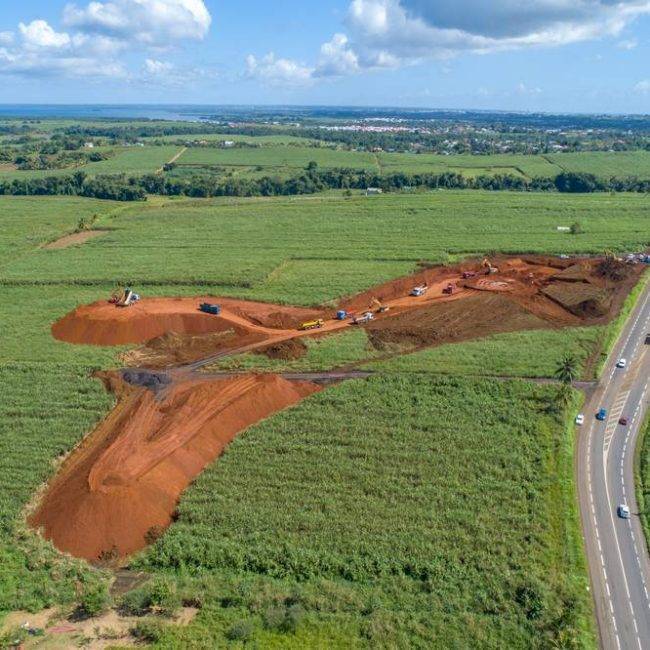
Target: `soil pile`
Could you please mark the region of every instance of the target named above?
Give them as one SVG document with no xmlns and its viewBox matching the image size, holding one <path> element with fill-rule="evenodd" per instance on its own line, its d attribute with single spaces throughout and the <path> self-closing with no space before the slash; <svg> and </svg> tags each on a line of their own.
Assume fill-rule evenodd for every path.
<svg viewBox="0 0 650 650">
<path fill-rule="evenodd" d="M 256 350 L 256 353 L 262 354 L 271 359 L 282 360 L 294 360 L 303 357 L 307 351 L 307 345 L 300 339 L 288 339 Z"/>
<path fill-rule="evenodd" d="M 198 336 L 182 335 L 171 332 L 150 341 L 143 346 L 134 350 L 129 351 L 122 355 L 123 362 L 129 366 L 142 366 L 150 368 L 165 368 L 189 363 L 226 351 L 268 339 L 264 332 L 250 331 L 240 325 L 233 325 L 223 331 Z"/>
<path fill-rule="evenodd" d="M 367 328 L 371 342 L 377 349 L 383 349 L 389 344 L 401 344 L 415 347 L 461 341 L 484 336 L 494 333 L 549 327 L 548 323 L 500 293 L 485 293 L 470 296 L 462 300 L 444 302 L 428 305 L 397 315 L 393 318 L 373 321 Z"/>
<path fill-rule="evenodd" d="M 291 382 L 274 375 L 246 375 L 228 379 L 191 380 L 174 384 L 158 397 L 143 387 L 122 386 L 119 404 L 67 460 L 49 487 L 38 509 L 30 519 L 30 524 L 38 529 L 62 551 L 90 560 L 124 557 L 142 548 L 169 525 L 180 494 L 199 473 L 222 452 L 225 446 L 240 432 L 255 423 L 317 391 L 318 387 L 309 382 Z"/>
</svg>

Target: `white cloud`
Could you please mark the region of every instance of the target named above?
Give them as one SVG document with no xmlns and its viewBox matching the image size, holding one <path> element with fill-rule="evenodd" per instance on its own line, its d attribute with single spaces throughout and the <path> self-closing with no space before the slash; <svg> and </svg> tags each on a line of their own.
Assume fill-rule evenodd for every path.
<svg viewBox="0 0 650 650">
<path fill-rule="evenodd" d="M 66 33 L 57 33 L 45 20 L 35 20 L 27 25 L 21 22 L 19 25 L 19 30 L 22 36 L 24 46 L 28 48 L 63 48 L 69 46 L 71 42 L 70 36 Z"/>
<path fill-rule="evenodd" d="M 511 0 L 373 0 L 352 0 L 348 13 L 348 23 L 354 35 L 354 47 L 360 50 L 387 52 L 400 59 L 447 58 L 462 52 L 482 53 L 539 46 L 555 46 L 617 34 L 637 17 L 650 12 L 650 0 L 540 0 L 525 3 Z"/>
<path fill-rule="evenodd" d="M 148 80 L 155 78 L 180 85 L 183 81 L 198 77 L 209 77 L 210 73 L 200 70 L 177 71 L 172 64 L 150 57 L 146 58 L 141 72 L 129 73 L 120 56 L 129 51 L 159 52 L 188 40 L 202 39 L 206 35 L 212 20 L 203 0 L 111 0 L 104 2 L 93 1 L 84 6 L 69 4 L 64 9 L 63 21 L 67 31 L 57 31 L 47 21 L 39 19 L 26 24 L 20 22 L 17 33 L 0 31 L 0 75 L 96 76 Z"/>
<path fill-rule="evenodd" d="M 315 76 L 338 76 L 356 73 L 359 69 L 359 60 L 358 56 L 350 46 L 348 36 L 337 32 L 329 42 L 324 43 L 321 47 L 319 63 L 315 72 Z"/>
<path fill-rule="evenodd" d="M 517 92 L 521 95 L 537 95 L 542 93 L 542 88 L 535 86 L 530 86 L 524 83 L 525 82 L 520 82 L 517 87 Z"/>
<path fill-rule="evenodd" d="M 646 79 L 639 82 L 634 86 L 634 91 L 640 94 L 650 94 L 650 79 Z"/>
<path fill-rule="evenodd" d="M 103 34 L 112 38 L 156 46 L 167 47 L 177 41 L 203 39 L 209 30 L 212 18 L 203 0 L 114 0 L 106 2 L 94 1 L 82 8 L 74 4 L 66 5 L 64 12 L 64 23 L 68 26 L 87 33 Z"/>
<path fill-rule="evenodd" d="M 626 39 L 618 42 L 616 46 L 620 49 L 629 51 L 635 49 L 638 45 L 638 41 L 635 39 Z"/>
<path fill-rule="evenodd" d="M 312 81 L 314 70 L 315 69 L 290 59 L 282 58 L 277 58 L 273 53 L 269 53 L 260 59 L 251 54 L 246 57 L 246 77 L 259 80 L 268 85 L 289 87 L 309 85 Z"/>
</svg>

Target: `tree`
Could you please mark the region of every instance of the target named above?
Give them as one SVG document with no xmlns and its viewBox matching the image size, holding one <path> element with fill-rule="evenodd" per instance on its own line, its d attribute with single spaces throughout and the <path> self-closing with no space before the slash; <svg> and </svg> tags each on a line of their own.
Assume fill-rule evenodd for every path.
<svg viewBox="0 0 650 650">
<path fill-rule="evenodd" d="M 580 222 L 576 221 L 571 225 L 570 230 L 571 234 L 575 235 L 580 234 L 583 232 L 582 226 Z"/>
<path fill-rule="evenodd" d="M 557 365 L 555 373 L 555 377 L 561 382 L 566 385 L 570 385 L 577 377 L 578 373 L 578 362 L 574 355 L 566 355 Z"/>
</svg>

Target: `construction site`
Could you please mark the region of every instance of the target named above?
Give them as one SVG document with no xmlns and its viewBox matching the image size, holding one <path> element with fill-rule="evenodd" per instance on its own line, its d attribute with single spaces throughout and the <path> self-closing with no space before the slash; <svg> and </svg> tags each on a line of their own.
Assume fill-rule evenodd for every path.
<svg viewBox="0 0 650 650">
<path fill-rule="evenodd" d="M 399 348 L 401 352 L 513 331 L 603 324 L 613 320 L 644 267 L 609 258 L 556 258 L 536 256 L 500 257 L 445 266 L 432 266 L 342 300 L 334 307 L 296 307 L 208 296 L 192 298 L 141 298 L 129 288 L 105 301 L 80 306 L 51 325 L 52 336 L 67 343 L 105 346 L 132 345 L 123 355 L 125 369 L 97 374 L 117 400 L 115 408 L 64 461 L 29 518 L 29 524 L 64 552 L 98 563 L 116 563 L 156 540 L 172 522 L 180 494 L 207 465 L 213 462 L 236 435 L 255 423 L 325 388 L 327 375 L 315 379 L 256 374 L 213 375 L 203 370 L 217 359 L 245 352 L 257 352 L 280 358 L 300 356 L 304 337 L 332 336 L 350 327 L 365 327 L 371 344 L 378 350 Z M 329 380 L 338 382 L 345 377 L 333 369 Z"/>
</svg>

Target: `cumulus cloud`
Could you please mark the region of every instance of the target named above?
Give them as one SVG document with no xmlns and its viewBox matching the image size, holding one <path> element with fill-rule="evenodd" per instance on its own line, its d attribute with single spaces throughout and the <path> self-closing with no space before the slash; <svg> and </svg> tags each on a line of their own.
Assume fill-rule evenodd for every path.
<svg viewBox="0 0 650 650">
<path fill-rule="evenodd" d="M 432 57 L 445 58 L 463 52 L 483 53 L 537 46 L 555 46 L 617 34 L 638 16 L 650 12 L 650 0 L 541 0 L 525 3 L 514 0 L 492 0 L 488 3 L 481 0 L 352 0 L 348 13 L 348 23 L 356 37 L 357 47 L 375 51 L 385 51 L 401 59 Z"/>
<path fill-rule="evenodd" d="M 28 24 L 20 23 L 19 28 L 25 47 L 30 48 L 63 48 L 69 46 L 71 42 L 70 36 L 66 33 L 57 33 L 45 20 L 35 20 Z"/>
<path fill-rule="evenodd" d="M 296 61 L 284 58 L 277 58 L 274 53 L 270 53 L 259 59 L 252 54 L 247 56 L 245 77 L 259 80 L 267 85 L 288 87 L 309 85 L 313 80 L 314 69 Z"/>
<path fill-rule="evenodd" d="M 64 8 L 63 21 L 65 31 L 58 31 L 45 20 L 37 19 L 27 24 L 19 23 L 17 32 L 0 32 L 0 74 L 84 76 L 108 76 L 122 78 L 159 78 L 174 79 L 175 83 L 198 76 L 197 70 L 188 71 L 186 75 L 171 64 L 150 57 L 146 58 L 141 72 L 129 73 L 122 61 L 122 56 L 129 50 L 150 53 L 172 48 L 188 40 L 203 39 L 208 32 L 212 18 L 202 0 L 110 0 L 105 2 L 93 1 L 83 6 L 69 4 Z"/>
<path fill-rule="evenodd" d="M 165 47 L 177 41 L 192 39 L 200 40 L 206 36 L 211 24 L 211 15 L 202 0 L 114 0 L 109 2 L 100 2 L 94 1 L 82 8 L 73 3 L 66 6 L 64 12 L 64 25 L 89 33 L 95 33 L 122 40 L 136 41 L 140 43 Z"/>
</svg>

